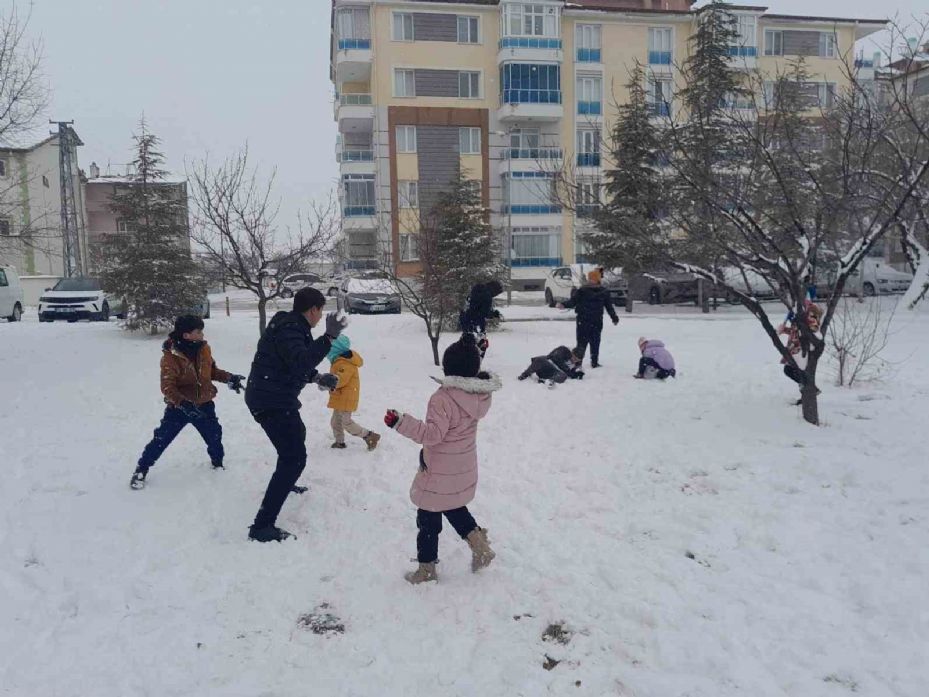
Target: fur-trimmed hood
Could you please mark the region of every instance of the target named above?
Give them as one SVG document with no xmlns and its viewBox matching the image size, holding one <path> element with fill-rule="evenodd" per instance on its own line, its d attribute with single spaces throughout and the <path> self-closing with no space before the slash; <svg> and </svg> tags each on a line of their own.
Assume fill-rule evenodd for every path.
<svg viewBox="0 0 929 697">
<path fill-rule="evenodd" d="M 492 393 L 502 388 L 502 380 L 498 375 L 491 373 L 481 373 L 478 377 L 468 378 L 457 376 L 447 376 L 433 379 L 441 385 L 440 390 L 445 392 L 456 404 L 472 418 L 481 420 L 490 409 Z"/>
</svg>

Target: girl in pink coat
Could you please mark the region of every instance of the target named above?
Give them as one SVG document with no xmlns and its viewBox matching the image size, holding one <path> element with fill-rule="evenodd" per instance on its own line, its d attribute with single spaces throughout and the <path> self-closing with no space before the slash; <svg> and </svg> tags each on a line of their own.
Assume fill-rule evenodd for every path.
<svg viewBox="0 0 929 697">
<path fill-rule="evenodd" d="M 481 356 L 473 334 L 465 333 L 458 341 L 447 348 L 443 357 L 444 379 L 436 381 L 441 385 L 430 399 L 425 422 L 407 414 L 388 409 L 384 422 L 402 435 L 423 446 L 419 456 L 419 469 L 412 483 L 410 496 L 417 509 L 417 552 L 418 568 L 404 576 L 412 584 L 438 580 L 435 567 L 438 560 L 438 536 L 442 529 L 443 515 L 472 550 L 472 572 L 476 571 L 490 564 L 495 555 L 489 545 L 486 530 L 478 526 L 467 507 L 474 497 L 478 478 L 478 462 L 476 444 L 478 422 L 489 412 L 493 393 L 502 387 L 499 377 L 480 371 Z"/>
</svg>

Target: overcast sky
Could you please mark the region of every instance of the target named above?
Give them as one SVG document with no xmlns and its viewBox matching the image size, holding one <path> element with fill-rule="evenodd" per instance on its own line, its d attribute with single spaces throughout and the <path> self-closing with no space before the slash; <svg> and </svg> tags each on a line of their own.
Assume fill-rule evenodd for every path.
<svg viewBox="0 0 929 697">
<path fill-rule="evenodd" d="M 210 154 L 218 159 L 247 142 L 257 165 L 278 167 L 278 192 L 284 200 L 282 216 L 289 216 L 311 198 L 323 196 L 332 188 L 338 171 L 333 155 L 336 130 L 332 115 L 328 63 L 330 0 L 33 0 L 30 33 L 43 39 L 45 50 L 45 71 L 54 93 L 49 117 L 72 120 L 85 145 L 78 156 L 84 170 L 95 160 L 103 169 L 107 162 L 124 163 L 130 158 L 131 136 L 143 111 L 151 129 L 161 137 L 169 168 L 182 173 L 185 160 Z M 768 4 L 771 12 L 871 18 L 926 12 L 926 0 L 774 0 Z M 21 11 L 28 9 L 27 0 L 16 0 Z M 0 6 L 12 7 L 12 0 L 0 0 Z"/>
</svg>

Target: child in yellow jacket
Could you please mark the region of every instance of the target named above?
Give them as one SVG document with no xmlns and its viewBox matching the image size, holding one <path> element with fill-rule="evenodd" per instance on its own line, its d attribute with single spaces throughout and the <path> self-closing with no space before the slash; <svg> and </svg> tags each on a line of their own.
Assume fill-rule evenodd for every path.
<svg viewBox="0 0 929 697">
<path fill-rule="evenodd" d="M 360 381 L 359 370 L 363 365 L 363 359 L 358 353 L 350 350 L 350 340 L 345 334 L 341 334 L 332 343 L 328 357 L 331 363 L 331 371 L 338 379 L 338 385 L 332 392 L 327 406 L 333 410 L 331 424 L 335 441 L 331 447 L 335 449 L 343 449 L 347 447 L 345 441 L 345 432 L 363 439 L 367 445 L 369 451 L 375 449 L 381 436 L 373 431 L 363 428 L 353 421 L 352 413 L 357 410 L 360 396 Z"/>
</svg>

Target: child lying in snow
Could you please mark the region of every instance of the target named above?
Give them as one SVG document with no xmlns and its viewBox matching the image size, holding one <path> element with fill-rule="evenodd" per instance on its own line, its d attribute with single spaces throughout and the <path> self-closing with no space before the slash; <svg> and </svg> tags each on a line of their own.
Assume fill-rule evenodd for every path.
<svg viewBox="0 0 929 697">
<path fill-rule="evenodd" d="M 547 355 L 532 358 L 529 367 L 518 376 L 518 380 L 523 380 L 535 374 L 539 383 L 547 381 L 551 385 L 564 383 L 568 379 L 582 379 L 585 373 L 579 369 L 582 359 L 578 357 L 577 352 L 571 350 L 564 346 L 559 346 Z"/>
</svg>

